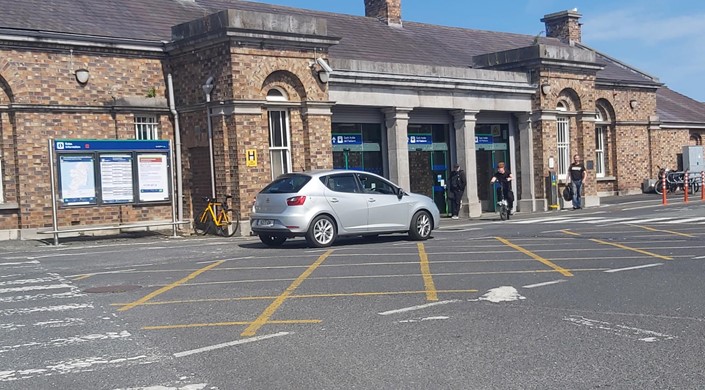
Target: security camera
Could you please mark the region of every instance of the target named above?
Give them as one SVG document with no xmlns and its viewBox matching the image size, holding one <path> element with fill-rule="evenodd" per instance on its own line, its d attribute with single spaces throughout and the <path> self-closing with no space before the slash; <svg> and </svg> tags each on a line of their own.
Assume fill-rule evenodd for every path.
<svg viewBox="0 0 705 390">
<path fill-rule="evenodd" d="M 329 73 L 333 73 L 333 69 L 328 64 L 325 60 L 319 57 L 319 58 L 316 59 L 316 61 L 321 68 L 326 72 Z"/>
</svg>

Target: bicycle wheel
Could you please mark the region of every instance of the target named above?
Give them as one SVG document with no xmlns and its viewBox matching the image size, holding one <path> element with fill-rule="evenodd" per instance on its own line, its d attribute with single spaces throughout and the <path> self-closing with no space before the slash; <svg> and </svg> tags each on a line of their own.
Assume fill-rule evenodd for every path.
<svg viewBox="0 0 705 390">
<path fill-rule="evenodd" d="M 509 213 L 508 208 L 504 205 L 503 204 L 500 208 L 499 213 L 500 211 L 500 217 L 503 221 L 508 219 L 509 217 Z"/>
<path fill-rule="evenodd" d="M 199 218 L 194 220 L 194 230 L 196 234 L 201 235 L 206 235 L 213 232 L 215 226 L 211 216 L 207 211 L 204 211 Z"/>
<path fill-rule="evenodd" d="M 231 209 L 226 210 L 221 210 L 220 217 L 220 222 L 217 226 L 217 234 L 223 236 L 228 237 L 232 237 L 239 229 L 240 220 L 239 219 L 239 213 Z"/>
<path fill-rule="evenodd" d="M 660 181 L 658 181 L 654 186 L 654 190 L 657 194 L 661 195 L 663 191 L 663 183 Z"/>
</svg>

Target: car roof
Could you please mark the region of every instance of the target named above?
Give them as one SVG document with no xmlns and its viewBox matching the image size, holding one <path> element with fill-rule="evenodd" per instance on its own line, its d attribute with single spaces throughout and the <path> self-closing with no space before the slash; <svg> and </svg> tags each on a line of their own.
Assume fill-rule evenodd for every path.
<svg viewBox="0 0 705 390">
<path fill-rule="evenodd" d="M 326 176 L 331 174 L 350 173 L 363 173 L 378 176 L 373 173 L 358 170 L 338 169 L 319 169 L 315 170 L 311 170 L 298 172 L 291 172 L 286 175 L 305 175 L 313 177 L 317 177 Z"/>
</svg>

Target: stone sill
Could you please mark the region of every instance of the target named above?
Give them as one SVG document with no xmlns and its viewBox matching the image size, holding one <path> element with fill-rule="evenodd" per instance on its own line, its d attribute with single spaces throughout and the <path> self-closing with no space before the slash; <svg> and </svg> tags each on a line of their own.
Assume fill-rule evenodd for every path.
<svg viewBox="0 0 705 390">
<path fill-rule="evenodd" d="M 19 209 L 19 204 L 17 203 L 0 203 L 0 210 L 6 210 Z"/>
<path fill-rule="evenodd" d="M 597 181 L 600 182 L 615 181 L 616 179 L 616 177 L 612 176 L 607 176 L 603 177 L 597 177 Z"/>
</svg>

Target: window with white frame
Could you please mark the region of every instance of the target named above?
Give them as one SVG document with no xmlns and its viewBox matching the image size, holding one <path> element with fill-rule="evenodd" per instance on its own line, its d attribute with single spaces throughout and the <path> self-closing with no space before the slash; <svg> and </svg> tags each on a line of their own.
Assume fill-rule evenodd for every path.
<svg viewBox="0 0 705 390">
<path fill-rule="evenodd" d="M 570 144 L 569 119 L 566 117 L 557 117 L 557 174 L 559 178 L 566 177 L 570 163 Z"/>
<path fill-rule="evenodd" d="M 290 140 L 289 131 L 288 111 L 284 110 L 271 110 L 268 112 L 269 118 L 269 147 L 271 163 L 271 171 L 273 179 L 284 173 L 289 173 L 291 169 Z"/>
<path fill-rule="evenodd" d="M 596 142 L 595 149 L 596 156 L 595 167 L 595 172 L 597 177 L 605 177 L 605 128 L 602 126 L 596 126 L 595 131 L 595 138 Z"/>
<path fill-rule="evenodd" d="M 3 179 L 3 161 L 1 157 L 0 158 L 0 204 L 6 203 L 5 202 L 4 194 Z"/>
<path fill-rule="evenodd" d="M 140 116 L 135 116 L 135 138 L 139 140 L 158 140 L 159 138 L 158 129 L 159 131 L 159 126 L 158 121 L 156 116 L 147 116 L 144 115 Z"/>
</svg>

